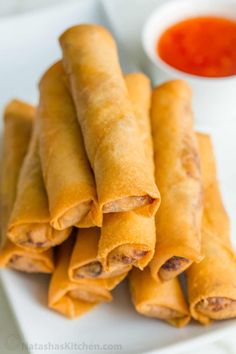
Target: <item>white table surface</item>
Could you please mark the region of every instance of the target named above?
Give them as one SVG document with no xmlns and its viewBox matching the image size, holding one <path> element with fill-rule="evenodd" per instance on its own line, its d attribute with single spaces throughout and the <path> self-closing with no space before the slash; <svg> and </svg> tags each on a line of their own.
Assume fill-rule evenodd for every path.
<svg viewBox="0 0 236 354">
<path fill-rule="evenodd" d="M 0 282 L 0 354 L 27 354 L 27 351 L 24 347 L 20 333 L 18 329 L 12 312 L 9 306 Z M 35 11 L 39 8 L 55 5 L 55 4 L 67 1 L 76 1 L 74 0 L 0 0 L 0 22 L 2 17 L 10 16 L 14 14 L 25 12 L 31 10 Z M 223 339 L 197 349 L 196 351 L 186 352 L 185 354 L 206 354 L 236 354 L 236 336 L 235 338 L 231 335 Z"/>
</svg>

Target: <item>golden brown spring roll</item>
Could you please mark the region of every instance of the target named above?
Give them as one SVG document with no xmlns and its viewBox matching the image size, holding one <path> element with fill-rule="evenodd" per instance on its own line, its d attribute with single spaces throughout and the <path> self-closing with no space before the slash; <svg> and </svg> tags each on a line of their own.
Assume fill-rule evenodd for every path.
<svg viewBox="0 0 236 354">
<path fill-rule="evenodd" d="M 43 180 L 39 155 L 38 126 L 35 124 L 28 151 L 21 170 L 18 183 L 16 200 L 13 209 L 8 227 L 8 236 L 12 242 L 26 249 L 42 252 L 64 241 L 70 235 L 70 229 L 59 231 L 52 228 L 49 223 L 50 219 L 47 196 Z"/>
<path fill-rule="evenodd" d="M 104 269 L 109 272 L 114 272 L 126 265 L 135 266 L 142 269 L 149 263 L 153 256 L 155 247 L 155 222 L 153 217 L 149 218 L 132 212 L 127 213 L 111 214 L 105 216 L 102 228 L 98 251 L 98 255 L 102 262 Z"/>
<path fill-rule="evenodd" d="M 7 267 L 26 272 L 39 272 L 48 273 L 52 272 L 54 266 L 53 261 L 53 256 L 52 251 L 47 251 L 43 253 L 39 254 L 24 250 L 7 239 L 6 230 L 7 232 L 7 226 L 16 195 L 17 182 L 23 160 L 27 151 L 32 129 L 33 120 L 35 115 L 35 111 L 34 107 L 18 100 L 12 100 L 7 106 L 5 110 L 4 117 L 5 124 L 2 160 L 1 177 L 1 239 L 0 262 L 0 267 Z"/>
<path fill-rule="evenodd" d="M 192 265 L 187 272 L 187 279 L 190 308 L 191 313 L 194 318 L 203 324 L 208 324 L 213 320 L 219 320 L 236 317 L 236 257 L 230 242 L 230 228 L 228 216 L 224 208 L 218 183 L 215 163 L 213 149 L 209 135 L 198 134 L 201 160 L 205 200 L 202 225 L 202 247 L 205 257 L 200 263 Z"/>
<path fill-rule="evenodd" d="M 111 213 L 104 216 L 98 253 L 99 258 L 103 260 L 103 265 L 106 270 L 114 271 L 126 264 L 134 265 L 142 269 L 149 263 L 153 256 L 154 252 L 156 238 L 155 231 L 155 224 L 154 217 L 147 218 L 134 212 L 124 212 L 122 213 Z M 125 76 L 125 81 L 140 131 L 140 139 L 145 149 L 146 160 L 150 171 L 154 172 L 153 146 L 152 141 L 150 119 L 149 115 L 151 95 L 151 88 L 150 81 L 143 73 L 135 73 Z"/>
<path fill-rule="evenodd" d="M 173 325 L 179 327 L 185 326 L 190 321 L 190 317 L 187 305 L 179 282 L 178 278 L 174 278 L 169 281 L 165 282 L 156 281 L 151 275 L 149 267 L 142 271 L 134 268 L 131 272 L 129 277 L 130 283 L 130 289 L 133 303 L 137 312 L 148 317 L 152 317 L 164 320 Z"/>
<path fill-rule="evenodd" d="M 145 216 L 150 216 L 155 214 L 159 204 L 160 198 L 150 166 L 146 160 L 140 133 L 131 104 L 119 64 L 116 46 L 112 37 L 104 28 L 97 25 L 79 25 L 68 29 L 60 38 L 60 43 L 63 51 L 64 67 L 69 78 L 72 94 L 75 104 L 89 160 L 94 171 L 98 196 L 99 206 L 103 213 L 131 211 L 135 209 Z"/>
<path fill-rule="evenodd" d="M 11 242 L 10 240 L 6 240 L 5 244 L 0 251 L 0 268 L 5 268 L 5 267 L 29 273 L 52 273 L 54 269 L 54 264 L 53 251 L 52 249 L 39 253 L 33 252 L 29 250 L 25 250 Z"/>
<path fill-rule="evenodd" d="M 97 202 L 95 182 L 91 168 L 86 155 L 82 136 L 78 122 L 74 105 L 65 81 L 65 73 L 61 61 L 50 67 L 44 75 L 40 82 L 40 100 L 38 114 L 40 129 L 40 152 L 44 179 L 49 201 L 49 206 L 51 218 L 51 225 L 59 231 L 74 225 L 78 227 L 89 227 L 101 224 L 102 215 L 99 216 Z"/>
<path fill-rule="evenodd" d="M 113 214 L 105 215 L 100 237 L 100 231 L 96 229 L 85 231 L 81 231 L 81 236 L 78 235 L 71 262 L 71 279 L 73 277 L 101 277 L 114 275 L 128 270 L 132 264 L 143 268 L 152 258 L 155 245 L 155 224 L 153 218 L 147 218 L 132 212 Z M 149 80 L 146 76 L 140 73 L 126 75 L 126 81 L 131 99 L 140 129 L 142 140 L 146 150 L 147 159 L 149 159 L 150 169 L 154 170 L 152 143 L 150 129 L 149 114 L 151 89 Z M 98 256 L 97 253 L 97 245 L 100 238 Z M 85 249 L 88 252 L 80 252 Z"/>
<path fill-rule="evenodd" d="M 59 247 L 57 254 L 56 268 L 50 281 L 48 303 L 49 307 L 57 311 L 70 318 L 75 318 L 85 313 L 93 308 L 97 304 L 102 301 L 109 301 L 113 299 L 110 293 L 106 288 L 104 280 L 89 279 L 80 279 L 80 282 L 75 283 L 70 280 L 68 276 L 68 270 L 71 254 L 73 247 L 73 238 L 71 237 Z"/>
<path fill-rule="evenodd" d="M 81 229 L 77 231 L 76 239 L 71 258 L 69 269 L 69 276 L 71 281 L 75 281 L 83 279 L 102 278 L 113 278 L 113 282 L 109 282 L 115 285 L 114 286 L 110 285 L 109 288 L 110 289 L 116 286 L 120 281 L 124 279 L 131 267 L 130 265 L 124 264 L 120 267 L 116 269 L 112 272 L 106 272 L 101 261 L 98 256 L 98 245 L 101 233 L 101 229 L 94 227 L 92 228 Z"/>
<path fill-rule="evenodd" d="M 193 120 L 191 108 L 191 91 L 189 86 L 183 81 L 177 80 L 168 82 L 156 88 L 153 93 L 151 111 L 151 118 L 154 148 L 155 167 L 156 181 L 159 187 L 162 198 L 161 206 L 156 217 L 156 227 L 157 231 L 156 238 L 156 251 L 150 266 L 152 275 L 156 279 L 169 280 L 181 273 L 190 266 L 192 262 L 198 262 L 202 259 L 201 248 L 201 235 L 200 231 L 203 203 L 203 197 L 198 145 L 193 129 Z"/>
</svg>

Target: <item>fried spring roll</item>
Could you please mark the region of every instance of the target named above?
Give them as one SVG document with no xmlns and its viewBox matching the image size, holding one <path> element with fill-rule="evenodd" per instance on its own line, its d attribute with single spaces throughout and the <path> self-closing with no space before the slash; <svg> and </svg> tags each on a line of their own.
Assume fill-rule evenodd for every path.
<svg viewBox="0 0 236 354">
<path fill-rule="evenodd" d="M 147 161 L 141 140 L 140 131 L 129 99 L 127 90 L 119 64 L 116 46 L 112 37 L 105 29 L 97 25 L 80 25 L 68 29 L 60 38 L 60 42 L 63 52 L 64 64 L 70 83 L 72 94 L 75 104 L 89 160 L 94 171 L 98 196 L 99 206 L 103 213 L 120 212 L 135 210 L 147 217 L 155 214 L 159 204 L 160 198 L 153 174 Z"/>
<path fill-rule="evenodd" d="M 0 250 L 0 268 L 4 268 L 6 267 L 20 271 L 31 273 L 52 273 L 54 269 L 53 249 L 38 253 L 23 249 L 13 243 L 9 240 L 6 240 L 4 247 Z"/>
<path fill-rule="evenodd" d="M 73 249 L 69 269 L 69 276 L 71 281 L 75 281 L 83 279 L 96 278 L 113 278 L 113 281 L 109 283 L 115 286 L 110 285 L 109 288 L 110 289 L 116 286 L 120 281 L 124 279 L 131 267 L 130 265 L 124 264 L 112 272 L 106 272 L 101 261 L 98 257 L 98 245 L 101 233 L 101 229 L 94 227 L 92 228 L 82 229 L 78 230 L 76 237 L 75 245 Z"/>
<path fill-rule="evenodd" d="M 49 206 L 51 218 L 51 225 L 58 230 L 62 230 L 74 225 L 78 227 L 89 227 L 101 224 L 101 217 L 98 212 L 96 190 L 93 174 L 86 155 L 82 136 L 76 115 L 74 105 L 65 81 L 65 73 L 61 62 L 57 62 L 46 72 L 40 82 L 40 100 L 38 114 L 40 129 L 40 152 L 44 179 L 49 201 Z"/>
<path fill-rule="evenodd" d="M 48 303 L 49 307 L 57 311 L 70 318 L 75 318 L 85 313 L 93 308 L 97 304 L 102 301 L 108 301 L 112 300 L 112 296 L 105 286 L 104 280 L 89 279 L 80 279 L 80 282 L 75 283 L 70 280 L 68 276 L 68 270 L 71 254 L 73 247 L 73 238 L 70 238 L 58 248 L 56 268 L 52 276 L 49 288 Z"/>
<path fill-rule="evenodd" d="M 113 214 L 105 215 L 100 237 L 100 230 L 96 229 L 85 231 L 81 231 L 81 236 L 78 235 L 71 262 L 71 278 L 92 277 L 102 277 L 114 275 L 129 270 L 133 264 L 142 268 L 149 262 L 153 255 L 155 244 L 155 224 L 153 218 L 147 218 L 132 212 Z M 154 171 L 154 166 L 152 148 L 152 144 L 149 119 L 150 97 L 151 90 L 149 81 L 145 75 L 139 73 L 126 75 L 126 81 L 131 99 L 140 129 L 142 141 L 145 148 L 147 159 L 149 158 L 150 170 Z M 97 245 L 100 239 L 98 254 L 97 256 Z M 80 252 L 86 248 L 87 252 Z"/>
<path fill-rule="evenodd" d="M 154 155 L 156 171 L 156 181 L 159 187 L 162 198 L 161 206 L 156 217 L 156 226 L 157 230 L 156 239 L 156 251 L 150 266 L 152 275 L 156 279 L 169 280 L 181 273 L 194 262 L 198 262 L 202 259 L 201 246 L 201 233 L 200 233 L 203 204 L 203 197 L 198 145 L 193 129 L 193 119 L 191 109 L 191 91 L 188 85 L 184 81 L 176 80 L 164 84 L 156 88 L 153 93 L 151 111 L 151 118 L 154 148 Z"/>
<path fill-rule="evenodd" d="M 208 324 L 213 320 L 219 320 L 236 317 L 236 257 L 230 242 L 230 228 L 228 216 L 224 208 L 218 183 L 212 143 L 209 136 L 202 134 L 198 134 L 202 169 L 205 200 L 202 225 L 202 246 L 205 257 L 200 263 L 192 265 L 187 272 L 187 279 L 190 308 L 191 313 L 194 318 L 203 324 Z"/>
<path fill-rule="evenodd" d="M 109 272 L 114 272 L 126 265 L 135 266 L 142 269 L 149 263 L 153 256 L 155 247 L 155 222 L 153 217 L 149 218 L 140 215 L 133 212 L 128 213 L 110 214 L 105 216 L 103 225 L 101 231 L 101 236 L 99 244 L 98 254 L 102 261 L 105 270 Z"/>
<path fill-rule="evenodd" d="M 156 281 L 151 275 L 149 267 L 142 271 L 134 268 L 131 272 L 129 277 L 130 283 L 130 289 L 133 303 L 137 312 L 148 317 L 152 317 L 164 320 L 173 325 L 179 327 L 183 327 L 190 321 L 190 317 L 187 305 L 179 282 L 178 278 L 174 278 L 167 282 Z"/>
<path fill-rule="evenodd" d="M 47 196 L 43 180 L 40 162 L 39 153 L 38 128 L 36 124 L 35 124 L 28 151 L 21 170 L 18 183 L 16 200 L 13 209 L 8 227 L 8 236 L 12 242 L 26 249 L 42 252 L 64 241 L 70 235 L 70 229 L 59 231 L 52 228 L 49 223 L 50 219 Z"/>
<path fill-rule="evenodd" d="M 36 254 L 32 252 L 24 250 L 7 239 L 6 230 L 7 232 L 7 226 L 16 196 L 16 191 L 18 178 L 23 160 L 27 151 L 32 129 L 33 120 L 35 115 L 35 111 L 34 107 L 18 100 L 13 100 L 6 107 L 4 116 L 5 120 L 2 167 L 1 180 L 1 239 L 0 262 L 0 267 L 9 267 L 18 270 L 31 273 L 36 272 L 48 273 L 52 272 L 54 266 L 53 261 L 53 254 L 51 250 L 40 254 Z"/>
<path fill-rule="evenodd" d="M 99 258 L 103 260 L 104 268 L 108 271 L 114 271 L 126 264 L 134 265 L 142 269 L 149 263 L 153 256 L 154 252 L 156 238 L 155 231 L 155 224 L 154 217 L 147 218 L 134 212 L 126 212 L 116 214 L 112 213 L 105 215 L 100 238 L 98 254 Z M 133 107 L 135 115 L 140 131 L 140 143 L 144 145 L 146 160 L 150 170 L 154 175 L 153 143 L 152 145 L 151 128 L 149 115 L 151 95 L 151 90 L 150 81 L 143 73 L 135 73 L 125 76 L 125 80 Z"/>
</svg>

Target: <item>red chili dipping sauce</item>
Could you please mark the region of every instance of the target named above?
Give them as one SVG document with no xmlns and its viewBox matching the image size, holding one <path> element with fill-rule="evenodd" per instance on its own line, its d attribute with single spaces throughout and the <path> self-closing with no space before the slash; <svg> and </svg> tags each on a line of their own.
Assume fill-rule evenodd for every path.
<svg viewBox="0 0 236 354">
<path fill-rule="evenodd" d="M 206 77 L 224 77 L 236 74 L 236 22 L 225 18 L 215 17 L 197 17 L 187 19 L 176 24 L 167 29 L 162 35 L 158 41 L 157 46 L 157 52 L 160 58 L 168 64 L 177 69 L 190 74 Z"/>
</svg>

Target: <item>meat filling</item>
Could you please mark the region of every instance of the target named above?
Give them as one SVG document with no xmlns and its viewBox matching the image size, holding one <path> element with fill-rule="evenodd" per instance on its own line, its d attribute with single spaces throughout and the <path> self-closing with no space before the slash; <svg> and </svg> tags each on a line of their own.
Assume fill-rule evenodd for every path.
<svg viewBox="0 0 236 354">
<path fill-rule="evenodd" d="M 236 300 L 234 300 L 224 297 L 208 297 L 208 298 L 201 300 L 196 306 L 196 310 L 212 319 L 223 319 L 227 318 L 234 317 L 236 313 Z"/>
<path fill-rule="evenodd" d="M 48 233 L 48 227 L 45 223 L 45 225 L 41 224 L 43 225 L 26 225 L 18 226 L 18 235 L 21 235 L 14 241 L 17 243 L 23 246 L 30 247 L 35 247 L 42 248 L 42 249 L 48 246 L 48 240 L 46 236 Z"/>
<path fill-rule="evenodd" d="M 183 257 L 173 256 L 173 257 L 166 261 L 159 271 L 159 275 L 162 280 L 169 280 L 181 273 L 192 263 L 190 260 Z"/>
<path fill-rule="evenodd" d="M 28 248 L 36 248 L 43 251 L 60 243 L 64 241 L 68 236 L 70 232 L 70 228 L 60 231 L 53 229 L 47 224 L 31 224 L 19 226 L 17 228 L 17 235 L 21 235 L 14 239 L 14 243 L 15 243 Z"/>
<path fill-rule="evenodd" d="M 101 275 L 101 274 L 103 270 L 102 264 L 98 261 L 95 261 L 82 266 L 74 271 L 74 277 L 75 279 L 88 278 L 96 278 Z"/>
<path fill-rule="evenodd" d="M 114 269 L 113 271 L 107 271 L 109 272 L 104 271 L 102 266 L 100 262 L 92 262 L 90 263 L 75 270 L 74 270 L 73 274 L 73 278 L 75 279 L 92 278 L 100 278 L 104 279 L 113 277 L 118 276 L 127 272 L 131 269 L 131 266 L 127 265 L 123 265 Z"/>
<path fill-rule="evenodd" d="M 131 265 L 133 264 L 144 257 L 148 254 L 147 250 L 138 249 L 133 247 L 135 246 L 131 245 L 122 245 L 113 250 L 110 254 L 108 258 L 108 266 L 111 270 L 114 268 L 125 265 Z"/>
<path fill-rule="evenodd" d="M 18 255 L 13 255 L 9 261 L 7 265 L 10 268 L 21 271 L 31 273 L 43 272 L 45 267 L 43 265 L 41 261 L 30 259 L 30 258 Z"/>
</svg>

